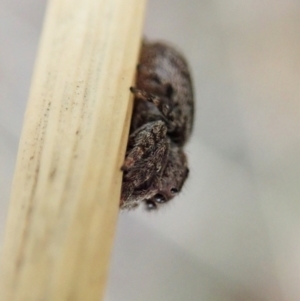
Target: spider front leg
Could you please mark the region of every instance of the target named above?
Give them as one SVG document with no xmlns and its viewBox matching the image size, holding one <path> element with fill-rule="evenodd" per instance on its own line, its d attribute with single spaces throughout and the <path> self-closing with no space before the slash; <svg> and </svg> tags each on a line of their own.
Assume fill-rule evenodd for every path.
<svg viewBox="0 0 300 301">
<path fill-rule="evenodd" d="M 139 128 L 130 135 L 128 143 L 125 161 L 122 167 L 122 170 L 125 171 L 132 169 L 135 165 L 139 165 L 142 159 L 148 159 L 149 156 L 153 156 L 155 151 L 158 148 L 160 151 L 164 148 L 159 146 L 163 141 L 163 146 L 166 144 L 164 140 L 166 138 L 167 130 L 165 123 L 162 121 L 156 121 L 154 122 L 147 123 Z"/>
<path fill-rule="evenodd" d="M 162 121 L 154 121 L 146 124 L 130 135 L 125 161 L 122 170 L 124 171 L 123 178 L 121 201 L 121 208 L 133 208 L 142 200 L 142 196 L 135 192 L 142 189 L 142 186 L 147 189 L 147 181 L 150 182 L 155 177 L 160 175 L 165 167 L 169 149 L 169 140 L 166 136 L 167 130 L 165 123 Z M 135 194 L 134 198 L 130 197 Z"/>
</svg>

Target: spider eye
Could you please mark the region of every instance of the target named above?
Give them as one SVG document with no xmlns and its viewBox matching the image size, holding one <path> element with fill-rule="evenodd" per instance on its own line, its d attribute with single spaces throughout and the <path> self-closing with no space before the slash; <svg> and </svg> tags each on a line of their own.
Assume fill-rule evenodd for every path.
<svg viewBox="0 0 300 301">
<path fill-rule="evenodd" d="M 149 200 L 147 201 L 146 202 L 146 208 L 149 212 L 150 211 L 157 209 L 157 207 L 155 203 L 156 202 L 154 202 L 150 200 Z"/>
<path fill-rule="evenodd" d="M 171 193 L 174 194 L 178 193 L 178 189 L 173 187 L 173 188 L 170 189 Z"/>
<path fill-rule="evenodd" d="M 172 85 L 168 84 L 166 90 L 166 96 L 169 98 L 171 98 L 174 92 Z"/>
<path fill-rule="evenodd" d="M 165 197 L 161 194 L 157 194 L 154 196 L 155 202 L 160 203 L 165 203 L 166 201 Z"/>
</svg>

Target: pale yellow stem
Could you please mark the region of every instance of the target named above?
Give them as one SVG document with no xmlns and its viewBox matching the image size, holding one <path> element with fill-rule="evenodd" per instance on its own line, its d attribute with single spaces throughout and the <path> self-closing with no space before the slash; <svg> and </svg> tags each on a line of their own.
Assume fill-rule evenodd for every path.
<svg viewBox="0 0 300 301">
<path fill-rule="evenodd" d="M 11 200 L 1 261 L 0 301 L 82 301 L 99 300 L 103 295 L 118 212 L 122 174 L 120 170 L 126 148 L 132 104 L 129 88 L 133 83 L 140 45 L 146 0 L 50 0 L 48 7 L 21 137 L 12 190 Z"/>
</svg>

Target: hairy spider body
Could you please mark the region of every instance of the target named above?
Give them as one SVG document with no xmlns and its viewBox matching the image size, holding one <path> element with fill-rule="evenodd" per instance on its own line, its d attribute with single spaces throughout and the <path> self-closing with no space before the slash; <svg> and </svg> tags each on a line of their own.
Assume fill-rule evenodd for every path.
<svg viewBox="0 0 300 301">
<path fill-rule="evenodd" d="M 120 208 L 125 209 L 132 209 L 138 206 L 141 202 L 145 203 L 148 210 L 156 209 L 161 204 L 171 200 L 181 189 L 188 175 L 187 158 L 183 151 L 183 147 L 191 134 L 193 123 L 194 109 L 193 92 L 190 74 L 185 59 L 174 48 L 162 43 L 149 43 L 145 42 L 142 47 L 140 59 L 137 71 L 136 87 L 130 89 L 135 97 L 130 132 L 125 161 L 122 168 L 124 172 Z"/>
</svg>

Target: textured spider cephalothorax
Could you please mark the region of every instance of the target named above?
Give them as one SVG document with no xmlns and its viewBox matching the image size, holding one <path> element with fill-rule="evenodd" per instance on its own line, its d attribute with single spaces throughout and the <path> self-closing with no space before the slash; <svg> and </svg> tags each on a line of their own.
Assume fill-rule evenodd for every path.
<svg viewBox="0 0 300 301">
<path fill-rule="evenodd" d="M 156 209 L 161 204 L 167 202 L 179 193 L 189 173 L 186 156 L 183 151 L 183 147 L 192 131 L 194 110 L 193 93 L 191 79 L 187 64 L 182 55 L 168 45 L 161 43 L 149 43 L 145 42 L 142 47 L 139 66 L 138 64 L 136 86 L 130 89 L 135 97 L 130 133 L 123 170 L 123 181 L 120 208 L 125 209 L 132 209 L 138 206 L 141 202 L 145 203 L 148 210 Z"/>
</svg>

